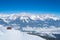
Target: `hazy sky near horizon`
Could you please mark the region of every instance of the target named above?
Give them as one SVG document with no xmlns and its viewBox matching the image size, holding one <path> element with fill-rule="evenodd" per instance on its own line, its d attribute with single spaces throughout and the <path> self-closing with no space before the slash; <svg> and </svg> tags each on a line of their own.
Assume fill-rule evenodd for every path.
<svg viewBox="0 0 60 40">
<path fill-rule="evenodd" d="M 59 14 L 60 12 L 60 0 L 0 0 L 0 13 L 9 12 L 7 13 L 12 12 L 31 12 L 36 13 L 34 12 L 39 13 L 50 13 Z"/>
</svg>

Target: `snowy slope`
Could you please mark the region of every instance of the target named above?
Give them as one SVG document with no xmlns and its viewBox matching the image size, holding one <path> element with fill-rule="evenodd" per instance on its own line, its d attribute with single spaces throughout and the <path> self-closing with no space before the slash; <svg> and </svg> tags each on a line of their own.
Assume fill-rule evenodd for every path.
<svg viewBox="0 0 60 40">
<path fill-rule="evenodd" d="M 0 36 L 0 40 L 46 40 L 42 38 L 37 36 L 31 35 L 21 32 L 17 30 L 13 30 L 15 29 L 11 30 L 6 30 L 6 32 L 4 34 Z"/>
</svg>

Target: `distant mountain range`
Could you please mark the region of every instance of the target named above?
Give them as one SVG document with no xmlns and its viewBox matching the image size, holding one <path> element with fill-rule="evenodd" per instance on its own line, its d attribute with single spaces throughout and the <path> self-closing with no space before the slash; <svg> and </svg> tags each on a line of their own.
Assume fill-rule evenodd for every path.
<svg viewBox="0 0 60 40">
<path fill-rule="evenodd" d="M 22 27 L 28 27 L 26 26 L 33 27 L 50 27 L 51 26 L 60 27 L 60 18 L 56 17 L 55 15 L 45 14 L 38 15 L 34 14 L 7 14 L 3 15 L 5 14 L 0 14 L 0 25 L 8 26 L 12 26 L 16 25 Z"/>
<path fill-rule="evenodd" d="M 60 18 L 54 15 L 48 14 L 0 14 L 0 28 L 1 26 L 4 27 L 11 27 L 17 30 L 22 30 L 20 31 L 28 32 L 28 34 L 36 35 L 46 37 L 50 36 L 48 37 L 56 37 L 55 34 L 59 34 L 60 36 Z"/>
</svg>

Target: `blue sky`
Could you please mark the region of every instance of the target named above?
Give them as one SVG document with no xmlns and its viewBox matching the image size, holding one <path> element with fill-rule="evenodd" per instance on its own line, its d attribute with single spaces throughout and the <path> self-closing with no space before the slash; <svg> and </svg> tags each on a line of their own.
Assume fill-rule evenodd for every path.
<svg viewBox="0 0 60 40">
<path fill-rule="evenodd" d="M 59 14 L 60 12 L 60 0 L 0 0 L 0 13 L 3 12 L 30 12 L 43 13 L 50 13 Z"/>
</svg>

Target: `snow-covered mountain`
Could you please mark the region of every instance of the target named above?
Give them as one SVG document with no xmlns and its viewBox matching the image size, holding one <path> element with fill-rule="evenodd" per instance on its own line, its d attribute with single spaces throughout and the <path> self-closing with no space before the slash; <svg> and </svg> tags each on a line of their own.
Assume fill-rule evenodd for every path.
<svg viewBox="0 0 60 40">
<path fill-rule="evenodd" d="M 56 15 L 46 14 L 38 14 L 40 15 L 34 14 L 0 14 L 0 24 L 6 26 L 12 26 L 16 25 L 22 27 L 28 27 L 26 26 L 33 27 L 50 27 L 51 26 L 60 27 L 60 18 L 55 16 Z"/>
<path fill-rule="evenodd" d="M 24 13 L 20 14 L 0 14 L 0 25 L 3 25 L 5 27 L 9 26 L 10 27 L 14 27 L 16 29 L 21 30 L 25 30 L 27 28 L 32 28 L 30 29 L 35 28 L 48 28 L 52 27 L 50 28 L 56 27 L 60 27 L 60 18 L 55 15 L 49 14 L 31 14 Z"/>
<path fill-rule="evenodd" d="M 20 31 L 27 32 L 28 34 L 33 34 L 34 35 L 35 34 L 35 35 L 39 35 L 39 36 L 52 37 L 56 38 L 56 36 L 54 36 L 53 34 L 60 34 L 60 18 L 54 15 L 51 15 L 51 14 L 39 14 L 39 15 L 38 14 L 0 14 L 0 30 L 2 30 L 2 32 L 0 31 L 1 33 L 0 34 L 3 35 L 3 33 L 2 32 L 5 32 L 5 30 L 3 30 L 3 29 L 6 29 L 4 27 L 11 27 L 17 30 L 20 30 Z M 2 27 L 3 27 L 3 28 Z M 1 29 L 2 28 L 2 29 Z"/>
</svg>

